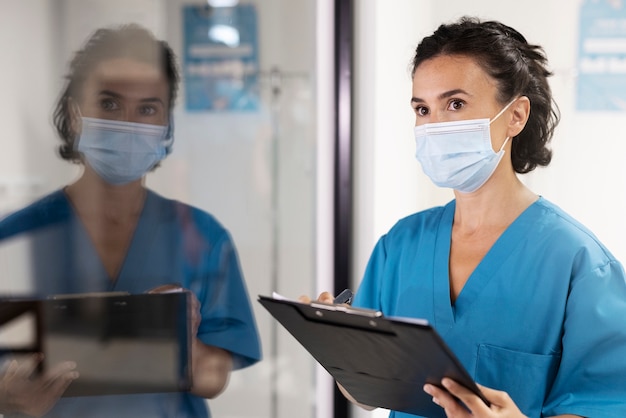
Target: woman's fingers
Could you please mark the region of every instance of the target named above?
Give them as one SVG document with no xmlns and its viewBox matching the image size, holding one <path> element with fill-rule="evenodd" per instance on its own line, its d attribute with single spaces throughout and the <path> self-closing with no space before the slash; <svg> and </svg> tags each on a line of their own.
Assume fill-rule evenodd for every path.
<svg viewBox="0 0 626 418">
<path fill-rule="evenodd" d="M 433 402 L 440 406 L 445 410 L 447 417 L 452 418 L 460 418 L 471 417 L 469 411 L 460 404 L 457 399 L 453 397 L 450 393 L 443 389 L 431 384 L 426 384 L 424 387 L 424 391 L 433 397 Z"/>
<path fill-rule="evenodd" d="M 488 412 L 489 411 L 489 407 L 481 398 L 464 386 L 459 384 L 453 380 L 445 377 L 442 381 L 442 385 L 453 395 L 462 401 L 470 410 L 475 415 Z"/>
<path fill-rule="evenodd" d="M 330 303 L 332 304 L 334 300 L 334 296 L 329 292 L 325 291 L 326 292 L 322 292 L 318 297 L 317 301 L 320 302 L 326 303 Z"/>
<path fill-rule="evenodd" d="M 504 406 L 508 404 L 513 402 L 508 393 L 490 388 L 479 384 L 477 384 L 480 390 L 487 399 L 493 404 L 497 406 Z"/>
<path fill-rule="evenodd" d="M 75 370 L 76 366 L 75 362 L 63 362 L 53 366 L 43 374 L 34 374 L 35 370 L 43 358 L 42 354 L 38 354 L 19 360 L 13 360 L 7 366 L 4 373 L 0 377 L 0 403 L 13 410 L 20 411 L 36 417 L 41 416 L 51 409 L 78 374 Z"/>
<path fill-rule="evenodd" d="M 184 291 L 184 290 L 180 285 L 176 284 L 163 284 L 165 285 L 160 285 L 151 289 L 146 292 L 148 293 L 175 293 Z"/>
<path fill-rule="evenodd" d="M 75 369 L 76 365 L 71 362 L 66 362 L 56 373 L 46 380 L 46 389 L 51 399 L 55 401 L 62 395 L 71 383 L 79 377 L 79 373 Z"/>
<path fill-rule="evenodd" d="M 12 377 L 20 377 L 29 378 L 35 371 L 43 359 L 43 355 L 40 353 L 35 353 L 37 354 L 30 355 L 20 361 L 13 360 L 14 369 L 13 370 Z"/>
<path fill-rule="evenodd" d="M 321 293 L 318 297 L 316 301 L 319 302 L 332 304 L 334 300 L 334 299 L 333 295 L 329 292 L 326 291 Z M 311 298 L 306 295 L 301 295 L 298 299 L 299 302 L 307 304 L 313 302 Z"/>
<path fill-rule="evenodd" d="M 17 361 L 18 360 L 12 359 L 6 362 L 3 366 L 3 370 L 1 374 L 5 379 L 10 379 L 14 377 L 17 373 L 17 372 L 19 365 Z"/>
<path fill-rule="evenodd" d="M 51 382 L 60 379 L 64 380 L 66 379 L 73 380 L 78 377 L 78 372 L 76 371 L 77 365 L 74 361 L 66 361 L 57 364 L 53 366 L 46 372 L 44 380 Z"/>
<path fill-rule="evenodd" d="M 441 406 L 445 411 L 448 418 L 483 417 L 525 417 L 514 402 L 506 392 L 491 389 L 481 385 L 478 386 L 484 396 L 489 402 L 489 407 L 481 398 L 464 386 L 448 378 L 443 378 L 442 383 L 443 389 L 430 384 L 424 385 L 424 390 L 433 397 L 433 401 Z"/>
</svg>

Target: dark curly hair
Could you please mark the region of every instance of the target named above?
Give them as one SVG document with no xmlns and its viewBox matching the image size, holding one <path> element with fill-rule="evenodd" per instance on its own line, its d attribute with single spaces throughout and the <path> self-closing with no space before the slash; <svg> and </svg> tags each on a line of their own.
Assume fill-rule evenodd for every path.
<svg viewBox="0 0 626 418">
<path fill-rule="evenodd" d="M 179 76 L 174 53 L 168 44 L 155 38 L 151 32 L 137 24 L 127 24 L 113 28 L 102 28 L 94 32 L 81 50 L 77 51 L 70 65 L 66 85 L 56 105 L 53 115 L 53 122 L 63 143 L 57 148 L 62 159 L 80 163 L 80 154 L 73 148 L 76 135 L 72 128 L 70 106 L 71 98 L 75 101 L 80 101 L 84 84 L 95 67 L 104 61 L 116 58 L 128 58 L 157 65 L 165 76 L 169 85 L 169 110 L 170 115 L 177 95 L 179 80 Z"/>
<path fill-rule="evenodd" d="M 423 39 L 417 47 L 412 63 L 412 76 L 420 64 L 426 60 L 443 55 L 462 55 L 474 58 L 479 66 L 497 82 L 499 92 L 497 99 L 503 105 L 520 96 L 529 97 L 531 108 L 529 118 L 525 127 L 512 141 L 511 157 L 514 170 L 518 173 L 527 173 L 539 166 L 548 166 L 552 157 L 552 151 L 548 146 L 560 117 L 557 105 L 553 102 L 552 94 L 547 78 L 553 74 L 547 68 L 547 58 L 542 47 L 528 43 L 518 31 L 497 21 L 482 21 L 476 18 L 466 16 L 454 23 L 441 25 L 433 34 Z"/>
</svg>

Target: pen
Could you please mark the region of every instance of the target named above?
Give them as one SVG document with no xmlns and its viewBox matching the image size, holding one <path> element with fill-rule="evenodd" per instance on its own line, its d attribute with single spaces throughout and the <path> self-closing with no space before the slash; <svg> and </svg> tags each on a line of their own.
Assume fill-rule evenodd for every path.
<svg viewBox="0 0 626 418">
<path fill-rule="evenodd" d="M 351 304 L 354 293 L 349 289 L 345 289 L 338 295 L 334 298 L 333 303 L 336 304 Z"/>
</svg>

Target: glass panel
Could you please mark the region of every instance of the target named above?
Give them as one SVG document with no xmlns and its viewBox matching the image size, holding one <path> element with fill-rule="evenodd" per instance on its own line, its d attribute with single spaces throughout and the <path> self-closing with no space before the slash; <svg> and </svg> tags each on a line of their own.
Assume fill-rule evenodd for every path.
<svg viewBox="0 0 626 418">
<path fill-rule="evenodd" d="M 132 224 L 122 246 L 106 241 L 107 235 L 94 234 L 75 199 L 113 210 L 112 201 L 62 192 L 64 186 L 80 184 L 82 176 L 96 173 L 101 181 L 105 175 L 95 169 L 85 171 L 82 165 L 60 159 L 57 148 L 62 144 L 52 124 L 54 108 L 66 84 L 70 61 L 95 29 L 135 22 L 169 44 L 176 56 L 182 78 L 174 108 L 164 105 L 163 121 L 95 115 L 81 97 L 70 104 L 70 128 L 87 132 L 87 127 L 137 133 L 135 125 L 110 125 L 91 119 L 113 119 L 166 127 L 169 119 L 175 124 L 172 152 L 145 179 L 145 186 L 159 195 L 185 203 L 210 214 L 227 229 L 234 243 L 261 341 L 263 361 L 232 373 L 226 391 L 209 402 L 213 416 L 225 418 L 314 416 L 315 370 L 313 359 L 256 302 L 257 295 L 276 291 L 289 297 L 313 292 L 315 277 L 315 174 L 316 170 L 315 35 L 315 2 L 304 0 L 269 0 L 247 1 L 221 8 L 209 8 L 206 2 L 183 0 L 6 0 L 0 3 L 0 45 L 4 55 L 0 88 L 4 94 L 0 114 L 4 129 L 3 151 L 0 155 L 0 216 L 6 216 L 49 194 L 62 199 L 78 221 L 70 234 L 59 240 L 50 238 L 43 247 L 37 231 L 7 236 L 18 221 L 0 223 L 0 295 L 18 296 L 54 293 L 116 289 L 123 277 L 126 261 L 162 253 L 161 263 L 175 251 L 190 257 L 189 249 L 205 236 L 183 233 L 185 242 L 161 242 L 157 236 L 162 225 L 155 221 Z M 160 283 L 173 281 L 188 274 L 186 261 L 177 260 L 176 266 L 161 271 L 151 264 L 133 263 L 138 276 L 161 273 Z M 80 284 L 42 285 L 41 278 L 68 267 L 62 263 L 80 264 Z M 115 106 L 116 95 L 131 97 L 136 84 L 124 89 L 95 89 L 99 97 L 114 98 L 105 103 L 98 100 L 98 106 Z M 229 293 L 223 291 L 209 308 L 211 298 L 193 288 L 207 309 L 228 309 Z M 112 272 L 118 283 L 104 288 L 92 277 Z M 131 273 L 123 290 L 140 293 L 152 278 L 132 285 Z M 137 85 L 148 81 L 151 67 L 131 67 L 138 74 Z M 34 211 L 23 219 L 29 225 L 46 221 L 45 213 Z M 161 97 L 156 89 L 147 106 L 132 108 L 147 113 Z M 134 225 L 143 226 L 144 245 L 137 246 Z M 124 65 L 117 63 L 106 70 L 113 74 L 126 71 Z M 92 408 L 107 407 L 105 399 L 93 400 Z M 202 321 L 200 331 L 213 327 L 215 336 L 220 328 Z M 152 405 L 156 414 L 166 401 L 154 400 Z M 192 223 L 202 216 L 190 211 Z M 91 261 L 81 252 L 91 249 Z M 134 210 L 144 213 L 141 202 Z M 69 258 L 60 260 L 57 250 Z M 87 144 L 87 134 L 83 132 L 83 145 Z"/>
</svg>

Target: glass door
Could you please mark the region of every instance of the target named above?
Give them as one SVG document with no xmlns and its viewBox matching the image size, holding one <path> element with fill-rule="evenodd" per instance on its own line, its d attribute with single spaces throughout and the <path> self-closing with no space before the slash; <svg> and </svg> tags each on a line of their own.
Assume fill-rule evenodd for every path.
<svg viewBox="0 0 626 418">
<path fill-rule="evenodd" d="M 5 0 L 0 4 L 1 28 L 0 45 L 6 53 L 1 78 L 6 96 L 0 117 L 5 127 L 0 167 L 0 211 L 3 216 L 78 179 L 80 167 L 61 160 L 55 152 L 60 142 L 51 123 L 53 107 L 63 86 L 70 59 L 95 29 L 133 22 L 142 25 L 173 47 L 182 78 L 172 115 L 175 124 L 173 151 L 146 180 L 147 187 L 165 197 L 175 199 L 212 214 L 232 235 L 260 334 L 264 359 L 255 365 L 232 373 L 227 389 L 209 403 L 213 416 L 223 418 L 316 416 L 316 365 L 308 353 L 256 302 L 257 296 L 275 291 L 289 297 L 316 293 L 316 238 L 318 185 L 316 62 L 316 3 L 309 0 L 200 1 L 188 0 L 71 0 L 37 1 Z M 16 246 L 0 253 L 1 293 L 18 293 L 30 290 L 29 278 L 40 260 L 28 246 Z"/>
</svg>

